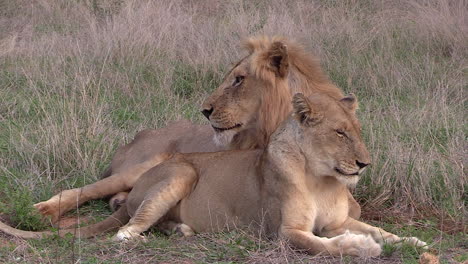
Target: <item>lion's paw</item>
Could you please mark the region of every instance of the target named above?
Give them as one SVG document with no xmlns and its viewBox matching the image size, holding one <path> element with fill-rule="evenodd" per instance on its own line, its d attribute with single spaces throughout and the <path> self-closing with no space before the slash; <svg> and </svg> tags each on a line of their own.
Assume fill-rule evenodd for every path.
<svg viewBox="0 0 468 264">
<path fill-rule="evenodd" d="M 51 217 L 51 221 L 55 223 L 59 218 L 60 217 L 59 210 L 58 206 L 53 203 L 49 201 L 47 201 L 43 202 L 37 203 L 33 205 L 38 211 L 42 216 L 49 216 Z"/>
<path fill-rule="evenodd" d="M 402 237 L 401 239 L 402 241 L 410 244 L 417 247 L 420 247 L 426 250 L 428 249 L 427 243 L 418 239 L 417 237 Z"/>
<path fill-rule="evenodd" d="M 339 249 L 341 253 L 347 255 L 351 255 L 363 257 L 374 257 L 380 255 L 382 250 L 380 245 L 373 240 L 370 236 L 366 236 L 359 234 L 353 234 L 346 230 L 346 233 L 342 235 L 332 238 L 333 242 L 335 242 Z"/>
<path fill-rule="evenodd" d="M 133 232 L 127 229 L 120 229 L 117 233 L 113 238 L 114 241 L 124 241 L 135 240 L 137 239 L 146 242 L 146 238 L 142 235 L 138 234 L 140 233 Z"/>
</svg>

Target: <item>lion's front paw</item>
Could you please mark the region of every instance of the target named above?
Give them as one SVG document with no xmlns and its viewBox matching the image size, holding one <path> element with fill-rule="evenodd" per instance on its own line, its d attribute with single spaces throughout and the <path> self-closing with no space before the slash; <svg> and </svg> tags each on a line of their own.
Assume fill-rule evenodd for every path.
<svg viewBox="0 0 468 264">
<path fill-rule="evenodd" d="M 142 235 L 138 234 L 140 233 L 133 232 L 125 228 L 121 228 L 113 238 L 114 241 L 124 241 L 135 240 L 137 239 L 146 242 L 146 238 Z"/>
<path fill-rule="evenodd" d="M 341 254 L 357 256 L 362 257 L 373 257 L 377 256 L 381 254 L 381 249 L 380 245 L 373 240 L 370 236 L 366 236 L 359 234 L 353 234 L 346 230 L 346 233 L 342 235 L 333 238 L 331 239 L 335 242 L 339 249 Z"/>
<path fill-rule="evenodd" d="M 413 237 L 402 237 L 401 239 L 402 241 L 410 244 L 417 247 L 420 247 L 426 250 L 428 249 L 427 243 L 418 239 L 419 238 Z"/>
</svg>

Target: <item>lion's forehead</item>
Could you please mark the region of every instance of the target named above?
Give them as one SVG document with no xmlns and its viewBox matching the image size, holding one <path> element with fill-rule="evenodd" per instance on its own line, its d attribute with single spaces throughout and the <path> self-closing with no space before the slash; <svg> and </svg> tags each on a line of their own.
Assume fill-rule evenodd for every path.
<svg viewBox="0 0 468 264">
<path fill-rule="evenodd" d="M 359 134 L 361 130 L 361 125 L 354 112 L 346 109 L 341 106 L 337 104 L 329 104 L 321 110 L 325 113 L 328 113 L 328 119 L 337 126 L 336 129 L 341 128 L 339 129 L 344 129 L 350 131 L 354 131 Z M 324 116 L 327 117 L 327 114 Z"/>
<path fill-rule="evenodd" d="M 353 130 L 354 129 L 359 130 L 360 126 L 359 122 L 356 117 L 352 116 L 353 115 L 348 115 L 341 113 L 334 113 L 331 111 L 327 111 L 329 112 L 323 112 L 325 113 L 324 117 L 329 120 L 330 123 L 337 129 Z"/>
</svg>

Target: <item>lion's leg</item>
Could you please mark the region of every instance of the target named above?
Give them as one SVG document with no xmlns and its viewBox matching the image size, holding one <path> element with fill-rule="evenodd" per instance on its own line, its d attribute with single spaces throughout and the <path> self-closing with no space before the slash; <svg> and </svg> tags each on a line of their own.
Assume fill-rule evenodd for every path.
<svg viewBox="0 0 468 264">
<path fill-rule="evenodd" d="M 77 188 L 63 191 L 44 202 L 41 202 L 34 205 L 42 215 L 47 216 L 48 214 L 55 223 L 61 215 L 70 210 L 82 204 L 87 201 L 94 199 L 102 198 L 107 196 L 113 194 L 131 189 L 136 181 L 140 178 L 141 175 L 150 169 L 168 158 L 170 154 L 159 154 L 152 157 L 152 159 L 136 165 L 120 173 L 116 173 L 111 176 L 91 184 L 85 186 L 81 188 Z"/>
<path fill-rule="evenodd" d="M 360 217 L 361 213 L 361 207 L 357 201 L 356 201 L 352 195 L 351 191 L 348 188 L 347 190 L 347 194 L 349 207 L 349 211 L 348 215 L 352 218 L 356 219 L 357 221 Z"/>
<path fill-rule="evenodd" d="M 188 164 L 179 163 L 177 167 L 173 167 L 168 171 L 169 175 L 165 175 L 165 179 L 156 183 L 156 184 L 149 189 L 135 213 L 127 225 L 121 228 L 115 236 L 115 240 L 125 240 L 135 238 L 142 238 L 140 234 L 148 229 L 160 219 L 173 207 L 181 200 L 190 193 L 191 189 L 197 178 L 196 171 Z M 141 191 L 135 188 L 131 191 Z M 132 203 L 131 198 L 128 202 Z"/>
<path fill-rule="evenodd" d="M 344 224 L 339 228 L 330 231 L 324 232 L 324 236 L 331 237 L 340 235 L 344 233 L 349 230 L 350 232 L 360 234 L 366 235 L 370 235 L 376 242 L 382 245 L 385 243 L 389 243 L 394 244 L 404 242 L 411 243 L 409 244 L 427 249 L 427 244 L 415 237 L 400 237 L 396 235 L 377 227 L 375 227 L 352 218 L 348 217 Z"/>
<path fill-rule="evenodd" d="M 362 235 L 350 234 L 349 232 L 342 235 L 331 238 L 321 237 L 315 236 L 312 232 L 295 229 L 286 228 L 282 227 L 280 232 L 282 236 L 289 240 L 289 242 L 297 248 L 307 250 L 309 253 L 314 254 L 323 253 L 335 256 L 347 255 L 360 256 L 377 256 L 381 253 L 381 249 L 379 245 L 369 237 L 366 237 Z"/>
<path fill-rule="evenodd" d="M 129 193 L 127 192 L 123 192 L 123 191 L 118 193 L 111 197 L 110 201 L 109 199 L 109 204 L 112 211 L 117 211 L 120 207 L 121 205 L 125 203 Z M 149 160 L 147 164 L 151 167 L 149 168 L 153 167 L 169 158 L 170 154 L 166 153 L 168 154 L 160 154 L 153 156 L 157 158 L 157 160 Z M 102 176 L 105 177 L 109 177 L 107 176 Z"/>
</svg>

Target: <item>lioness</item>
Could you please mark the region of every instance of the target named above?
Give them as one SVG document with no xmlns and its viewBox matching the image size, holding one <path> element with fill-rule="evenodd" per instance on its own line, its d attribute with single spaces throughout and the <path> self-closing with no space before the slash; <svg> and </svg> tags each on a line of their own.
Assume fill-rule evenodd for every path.
<svg viewBox="0 0 468 264">
<path fill-rule="evenodd" d="M 314 254 L 322 252 L 334 255 L 378 256 L 381 252 L 380 244 L 407 241 L 417 246 L 427 245 L 415 237 L 402 238 L 349 217 L 349 203 L 347 193 L 347 185 L 356 183 L 365 167 L 370 163 L 370 156 L 360 136 L 360 125 L 355 116 L 357 101 L 353 95 L 337 100 L 327 95 L 317 94 L 307 98 L 298 93 L 293 99 L 293 113 L 278 127 L 264 150 L 230 151 L 211 153 L 174 154 L 170 159 L 149 170 L 136 182 L 124 206 L 114 213 L 113 225 L 98 227 L 102 229 L 116 226 L 117 221 L 127 221 L 131 215 L 129 222 L 118 231 L 116 238 L 120 240 L 136 238 L 154 224 L 168 220 L 183 223 L 196 232 L 218 231 L 230 226 L 264 226 L 268 233 L 286 238 L 296 247 Z M 92 229 L 81 230 L 81 235 L 89 235 L 100 230 Z"/>
<path fill-rule="evenodd" d="M 154 130 L 146 130 L 138 134 L 131 143 L 120 148 L 117 152 L 107 173 L 113 175 L 101 181 L 81 188 L 65 191 L 44 202 L 34 205 L 43 215 L 50 215 L 55 223 L 62 214 L 91 199 L 96 199 L 131 189 L 138 178 L 146 171 L 167 158 L 167 153 L 210 152 L 232 149 L 247 149 L 264 148 L 269 137 L 291 110 L 291 94 L 298 92 L 308 95 L 314 93 L 324 93 L 338 100 L 344 96 L 340 89 L 333 85 L 323 73 L 317 60 L 296 43 L 277 37 L 270 39 L 262 37 L 248 39 L 245 45 L 249 52 L 248 56 L 243 59 L 228 73 L 223 82 L 203 104 L 203 113 L 210 121 L 211 125 L 201 126 L 186 122 L 179 122 L 165 128 Z M 357 220 L 360 215 L 360 207 L 348 191 L 351 206 L 350 215 Z M 123 203 L 125 196 L 121 199 L 112 199 L 116 204 Z"/>
</svg>

